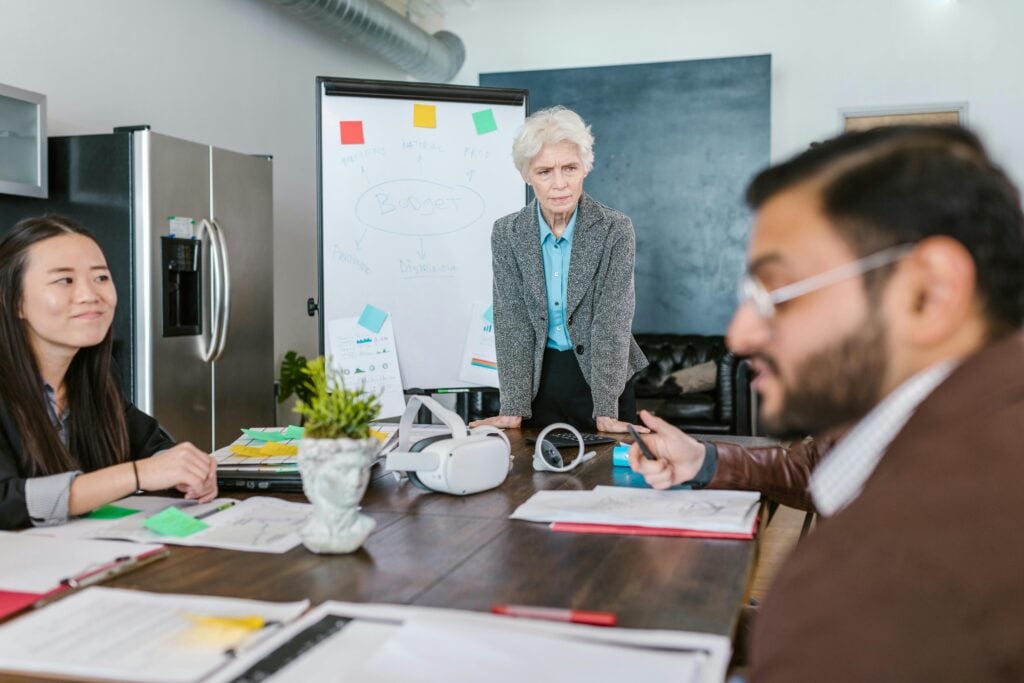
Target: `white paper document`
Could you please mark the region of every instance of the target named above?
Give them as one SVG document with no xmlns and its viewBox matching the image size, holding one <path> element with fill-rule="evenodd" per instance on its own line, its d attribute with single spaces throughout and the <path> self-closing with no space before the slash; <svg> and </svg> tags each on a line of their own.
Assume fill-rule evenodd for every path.
<svg viewBox="0 0 1024 683">
<path fill-rule="evenodd" d="M 712 532 L 750 533 L 756 518 L 760 496 L 759 492 L 720 490 L 679 490 L 665 491 L 609 486 L 598 486 L 590 491 L 539 491 L 513 512 L 510 518 L 538 522 L 561 522 L 648 527 Z"/>
<path fill-rule="evenodd" d="M 526 620 L 449 609 L 326 602 L 263 643 L 211 679 L 216 683 L 238 680 L 289 683 L 328 680 L 367 683 L 455 683 L 485 681 L 489 683 L 518 683 L 522 681 L 586 681 L 590 683 L 621 683 L 626 671 L 630 680 L 653 681 L 671 680 L 686 683 L 721 682 L 724 677 L 731 650 L 728 637 L 688 632 L 606 628 Z"/>
<path fill-rule="evenodd" d="M 157 544 L 148 545 L 116 541 L 61 539 L 4 531 L 0 531 L 0 591 L 10 591 L 39 594 L 48 592 L 60 586 L 65 579 L 73 578 L 116 563 L 124 558 L 135 558 L 160 549 L 163 545 Z"/>
<path fill-rule="evenodd" d="M 489 301 L 474 302 L 465 338 L 462 358 L 459 367 L 459 379 L 474 384 L 493 387 L 499 387 L 493 316 L 493 308 Z"/>
<path fill-rule="evenodd" d="M 340 371 L 346 387 L 350 389 L 362 389 L 380 395 L 381 405 L 380 416 L 385 418 L 400 416 L 405 410 L 404 389 L 401 378 L 396 344 L 391 317 L 389 314 L 379 325 L 366 326 L 360 323 L 361 318 L 340 318 L 332 320 L 327 325 L 330 348 L 330 359 L 334 367 Z"/>
<path fill-rule="evenodd" d="M 185 683 L 197 681 L 230 664 L 234 658 L 229 650 L 244 651 L 305 611 L 309 602 L 280 603 L 200 596 L 158 594 L 101 587 L 92 587 L 0 626 L 0 670 L 56 676 L 161 683 Z"/>
<path fill-rule="evenodd" d="M 299 532 L 312 510 L 312 504 L 294 502 L 268 497 L 253 497 L 243 500 L 220 498 L 205 504 L 198 504 L 178 498 L 143 496 L 134 496 L 114 502 L 117 506 L 137 510 L 141 513 L 114 520 L 79 518 L 59 526 L 32 528 L 21 533 L 68 538 L 97 538 L 230 549 L 242 551 L 280 554 L 288 551 L 300 544 Z M 201 519 L 209 528 L 181 537 L 158 534 L 144 526 L 145 520 L 169 507 L 177 507 L 184 513 Z"/>
</svg>

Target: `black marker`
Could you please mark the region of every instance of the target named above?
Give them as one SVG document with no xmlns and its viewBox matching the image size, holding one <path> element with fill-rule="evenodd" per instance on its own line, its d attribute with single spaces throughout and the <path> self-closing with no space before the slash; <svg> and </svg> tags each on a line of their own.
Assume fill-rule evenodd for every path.
<svg viewBox="0 0 1024 683">
<path fill-rule="evenodd" d="M 657 458 L 650 450 L 632 424 L 627 424 L 627 428 L 631 435 L 635 440 L 645 458 L 649 460 L 657 460 Z"/>
</svg>

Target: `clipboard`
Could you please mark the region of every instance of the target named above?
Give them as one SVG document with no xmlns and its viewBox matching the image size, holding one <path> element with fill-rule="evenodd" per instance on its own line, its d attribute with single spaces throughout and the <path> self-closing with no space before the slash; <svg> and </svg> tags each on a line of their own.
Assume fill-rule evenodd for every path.
<svg viewBox="0 0 1024 683">
<path fill-rule="evenodd" d="M 170 551 L 163 545 L 101 540 L 67 539 L 31 534 L 0 532 L 0 622 L 28 608 L 41 606 L 79 590 L 167 557 Z"/>
</svg>

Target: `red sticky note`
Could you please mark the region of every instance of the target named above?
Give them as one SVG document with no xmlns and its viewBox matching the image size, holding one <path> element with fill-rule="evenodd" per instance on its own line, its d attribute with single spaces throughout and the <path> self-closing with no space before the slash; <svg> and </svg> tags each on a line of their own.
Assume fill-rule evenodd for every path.
<svg viewBox="0 0 1024 683">
<path fill-rule="evenodd" d="M 340 121 L 340 134 L 341 144 L 345 145 L 352 144 L 364 144 L 363 121 Z"/>
</svg>

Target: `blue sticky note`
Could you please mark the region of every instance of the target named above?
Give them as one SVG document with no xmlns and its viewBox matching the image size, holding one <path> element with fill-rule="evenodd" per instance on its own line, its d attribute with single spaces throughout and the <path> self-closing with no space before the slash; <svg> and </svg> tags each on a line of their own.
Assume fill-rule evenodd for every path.
<svg viewBox="0 0 1024 683">
<path fill-rule="evenodd" d="M 493 324 L 493 306 L 489 306 L 486 310 L 483 315 L 484 319 L 490 324 Z"/>
<path fill-rule="evenodd" d="M 613 447 L 613 467 L 629 467 L 628 453 L 631 446 L 620 443 Z"/>
<path fill-rule="evenodd" d="M 388 315 L 387 313 L 367 303 L 357 323 L 375 333 L 378 333 L 386 320 Z"/>
</svg>

